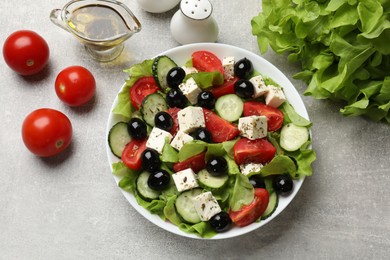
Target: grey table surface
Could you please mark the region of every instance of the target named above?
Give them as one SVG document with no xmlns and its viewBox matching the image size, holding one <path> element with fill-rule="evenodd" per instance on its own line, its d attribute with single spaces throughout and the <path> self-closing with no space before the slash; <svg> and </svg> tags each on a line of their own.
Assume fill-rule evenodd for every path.
<svg viewBox="0 0 390 260">
<path fill-rule="evenodd" d="M 143 11 L 134 0 L 124 0 L 143 24 L 143 30 L 126 42 L 125 52 L 116 61 L 108 63 L 97 63 L 88 56 L 81 45 L 71 35 L 52 24 L 49 19 L 50 10 L 64 6 L 67 0 L 47 1 L 3 0 L 0 7 L 0 39 L 2 45 L 7 35 L 17 30 L 28 29 L 38 32 L 47 40 L 51 50 L 50 65 L 39 75 L 25 78 L 13 73 L 0 58 L 0 70 L 2 77 L 0 84 L 1 124 L 0 147 L 0 259 L 240 259 L 390 259 L 390 152 L 389 125 L 369 121 L 363 118 L 345 118 L 338 112 L 339 104 L 302 96 L 312 122 L 313 146 L 317 153 L 313 176 L 306 179 L 300 191 L 291 204 L 275 219 L 263 227 L 246 235 L 226 240 L 208 241 L 185 238 L 170 233 L 156 226 L 137 213 L 122 195 L 111 174 L 106 155 L 106 123 L 112 102 L 127 76 L 122 70 L 134 64 L 168 49 L 178 46 L 170 34 L 169 23 L 177 8 L 162 14 L 153 14 Z M 70 149 L 58 156 L 47 159 L 38 158 L 27 151 L 21 139 L 21 125 L 25 116 L 33 110 L 42 107 L 56 108 L 68 115 L 74 127 L 74 138 Z M 220 28 L 218 42 L 238 46 L 260 55 L 256 39 L 251 33 L 250 19 L 261 11 L 261 1 L 213 0 L 215 18 Z M 69 108 L 58 99 L 54 91 L 54 80 L 59 71 L 70 65 L 83 65 L 94 74 L 97 81 L 97 92 L 94 101 L 80 108 Z M 291 77 L 300 69 L 297 65 L 287 63 L 286 58 L 270 51 L 263 56 L 286 74 L 301 95 L 305 91 L 305 84 Z"/>
</svg>

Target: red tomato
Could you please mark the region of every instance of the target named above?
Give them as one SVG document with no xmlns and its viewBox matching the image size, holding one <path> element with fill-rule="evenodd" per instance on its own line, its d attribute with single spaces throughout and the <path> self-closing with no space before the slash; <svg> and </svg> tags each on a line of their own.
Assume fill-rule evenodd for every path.
<svg viewBox="0 0 390 260">
<path fill-rule="evenodd" d="M 210 132 L 212 136 L 213 142 L 218 143 L 230 140 L 236 137 L 239 133 L 237 126 L 218 116 L 217 114 L 210 110 L 203 108 L 203 111 L 205 119 L 205 123 L 206 127 Z"/>
<path fill-rule="evenodd" d="M 180 109 L 176 107 L 172 108 L 169 108 L 166 112 L 171 116 L 173 120 L 173 124 L 172 128 L 170 132 L 173 136 L 176 134 L 179 129 L 178 117 L 178 113 L 181 109 Z"/>
<path fill-rule="evenodd" d="M 197 70 L 207 72 L 219 71 L 223 76 L 224 72 L 224 71 L 221 60 L 216 56 L 212 53 L 207 51 L 197 51 L 192 54 L 192 61 L 193 65 Z"/>
<path fill-rule="evenodd" d="M 91 72 L 85 68 L 80 66 L 71 66 L 61 71 L 58 75 L 55 82 L 55 90 L 57 95 L 61 101 L 70 106 L 80 106 L 86 103 L 94 96 L 96 88 L 96 84 L 95 79 Z"/>
<path fill-rule="evenodd" d="M 133 106 L 136 110 L 138 110 L 142 104 L 143 99 L 147 96 L 156 92 L 160 89 L 159 88 L 153 76 L 146 76 L 137 80 L 133 85 L 130 90 L 130 99 Z"/>
<path fill-rule="evenodd" d="M 269 194 L 267 190 L 262 188 L 255 188 L 254 199 L 251 204 L 243 206 L 240 210 L 236 211 L 229 211 L 229 215 L 233 222 L 238 226 L 243 227 L 248 225 L 254 222 L 259 219 L 266 209 L 268 205 L 269 201 Z"/>
<path fill-rule="evenodd" d="M 142 153 L 146 148 L 146 143 L 147 139 L 141 140 L 132 139 L 125 147 L 122 153 L 121 158 L 124 164 L 129 168 L 135 170 L 139 170 L 141 167 L 141 157 Z"/>
<path fill-rule="evenodd" d="M 267 117 L 268 131 L 272 132 L 277 130 L 280 129 L 283 123 L 284 118 L 284 114 L 278 109 L 257 101 L 248 101 L 244 103 L 244 106 L 243 115 L 246 116 L 256 115 L 260 116 L 262 115 Z"/>
<path fill-rule="evenodd" d="M 22 136 L 25 146 L 33 153 L 42 157 L 46 157 L 55 155 L 61 152 L 67 148 L 71 142 L 72 136 L 72 126 L 70 121 L 66 115 L 54 109 L 43 108 L 31 112 L 25 119 L 22 126 Z"/>
<path fill-rule="evenodd" d="M 32 31 L 25 30 L 21 30 L 15 32 L 8 36 L 4 43 L 3 48 L 3 53 L 4 59 L 8 66 L 13 70 L 19 74 L 25 76 L 31 75 L 35 74 L 40 71 L 45 67 L 48 62 L 49 58 L 49 48 L 47 42 L 38 34 Z"/>
<path fill-rule="evenodd" d="M 175 163 L 173 166 L 174 171 L 177 172 L 190 168 L 196 173 L 205 168 L 206 167 L 205 156 L 206 152 L 202 152 L 185 160 L 181 162 Z"/>
<path fill-rule="evenodd" d="M 237 78 L 233 78 L 232 80 L 226 81 L 223 84 L 212 89 L 211 90 L 211 91 L 215 98 L 218 98 L 224 95 L 230 94 L 234 94 L 235 93 L 234 86 L 235 82 L 239 79 Z"/>
<path fill-rule="evenodd" d="M 242 138 L 236 142 L 233 149 L 235 162 L 240 165 L 240 164 L 251 163 L 249 162 L 256 163 L 267 163 L 274 158 L 276 152 L 276 148 L 265 138 L 253 140 L 250 140 L 246 138 Z"/>
</svg>

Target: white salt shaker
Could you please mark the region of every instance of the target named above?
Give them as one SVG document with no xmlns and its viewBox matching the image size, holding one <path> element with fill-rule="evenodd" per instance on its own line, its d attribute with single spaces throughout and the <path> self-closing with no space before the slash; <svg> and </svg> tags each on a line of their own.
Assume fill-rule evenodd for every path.
<svg viewBox="0 0 390 260">
<path fill-rule="evenodd" d="M 213 7 L 209 0 L 181 0 L 180 5 L 180 9 L 174 15 L 171 20 L 170 27 L 172 35 L 175 40 L 181 44 L 186 44 L 200 42 L 216 42 L 219 30 L 218 26 L 214 18 L 212 17 Z"/>
</svg>

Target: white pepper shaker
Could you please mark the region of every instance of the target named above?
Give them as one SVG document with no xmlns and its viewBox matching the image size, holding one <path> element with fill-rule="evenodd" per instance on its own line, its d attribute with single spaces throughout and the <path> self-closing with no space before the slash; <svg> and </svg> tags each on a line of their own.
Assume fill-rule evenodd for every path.
<svg viewBox="0 0 390 260">
<path fill-rule="evenodd" d="M 172 16 L 170 27 L 172 35 L 175 40 L 181 44 L 186 44 L 200 42 L 216 42 L 218 35 L 218 26 L 214 18 L 212 17 L 213 7 L 209 0 L 181 0 L 180 5 L 180 9 Z"/>
</svg>

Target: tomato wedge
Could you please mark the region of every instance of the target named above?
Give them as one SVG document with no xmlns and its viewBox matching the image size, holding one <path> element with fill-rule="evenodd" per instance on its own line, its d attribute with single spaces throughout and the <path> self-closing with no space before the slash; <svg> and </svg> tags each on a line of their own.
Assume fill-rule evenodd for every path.
<svg viewBox="0 0 390 260">
<path fill-rule="evenodd" d="M 235 125 L 222 118 L 212 111 L 207 109 L 203 108 L 203 111 L 205 119 L 205 125 L 206 127 L 210 132 L 212 136 L 213 142 L 218 143 L 230 140 L 236 137 L 239 133 L 238 127 Z"/>
<path fill-rule="evenodd" d="M 213 94 L 215 98 L 218 98 L 224 95 L 230 94 L 234 94 L 235 93 L 234 86 L 235 82 L 239 79 L 237 78 L 233 78 L 232 80 L 226 81 L 223 84 L 212 89 L 211 88 L 211 93 Z"/>
<path fill-rule="evenodd" d="M 177 172 L 190 168 L 196 173 L 205 168 L 206 167 L 205 156 L 206 152 L 202 152 L 185 160 L 181 162 L 175 163 L 173 166 L 174 171 Z"/>
<path fill-rule="evenodd" d="M 169 108 L 166 112 L 171 116 L 173 120 L 173 124 L 172 128 L 170 132 L 173 136 L 176 134 L 179 129 L 178 116 L 178 112 L 182 109 L 180 109 L 176 107 L 172 107 L 174 108 Z"/>
<path fill-rule="evenodd" d="M 160 89 L 159 88 L 153 76 L 146 76 L 137 80 L 130 89 L 130 99 L 133 107 L 137 110 L 140 108 L 145 97 L 158 91 Z"/>
<path fill-rule="evenodd" d="M 259 219 L 266 209 L 268 205 L 269 201 L 269 194 L 267 190 L 262 188 L 255 188 L 254 199 L 251 204 L 243 206 L 240 210 L 236 211 L 229 211 L 229 215 L 233 222 L 238 226 L 243 227 L 248 225 L 254 222 Z"/>
<path fill-rule="evenodd" d="M 210 72 L 217 71 L 221 73 L 223 76 L 224 72 L 224 71 L 221 60 L 215 55 L 212 53 L 207 51 L 201 50 L 202 51 L 197 51 L 192 54 L 192 61 L 193 65 L 197 70 L 205 72 Z"/>
<path fill-rule="evenodd" d="M 141 157 L 142 153 L 146 148 L 146 143 L 147 139 L 141 140 L 132 139 L 125 147 L 122 153 L 122 154 L 121 158 L 124 164 L 129 168 L 135 170 L 139 170 L 141 167 Z"/>
<path fill-rule="evenodd" d="M 276 152 L 276 148 L 265 138 L 253 140 L 250 140 L 246 138 L 242 138 L 236 142 L 233 148 L 234 154 L 234 158 L 237 164 L 254 163 L 263 163 L 261 164 L 267 163 L 274 158 Z"/>
<path fill-rule="evenodd" d="M 284 114 L 278 109 L 267 105 L 261 102 L 255 101 L 248 101 L 244 103 L 243 115 L 246 116 L 256 115 L 260 116 L 262 115 L 267 117 L 268 131 L 272 132 L 277 130 L 280 129 L 283 123 L 284 118 Z"/>
</svg>

